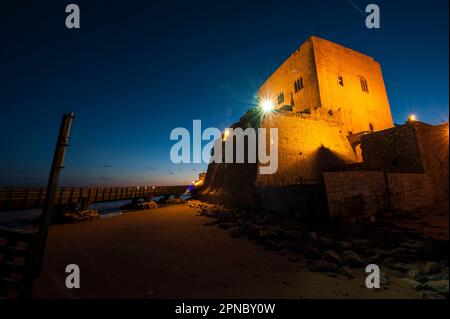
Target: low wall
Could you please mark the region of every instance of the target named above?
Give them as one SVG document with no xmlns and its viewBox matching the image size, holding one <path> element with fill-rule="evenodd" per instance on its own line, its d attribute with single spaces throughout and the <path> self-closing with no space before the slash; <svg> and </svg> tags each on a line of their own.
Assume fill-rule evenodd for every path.
<svg viewBox="0 0 450 319">
<path fill-rule="evenodd" d="M 263 210 L 281 213 L 299 218 L 317 218 L 326 217 L 327 213 L 325 190 L 323 184 L 316 184 L 314 185 L 292 185 L 276 187 L 257 187 L 259 206 Z"/>
<path fill-rule="evenodd" d="M 430 206 L 433 202 L 433 186 L 429 177 L 424 174 L 400 173 L 388 173 L 388 179 L 390 195 L 390 206 L 392 210 L 397 210 L 408 211 L 413 210 L 416 208 Z"/>
<path fill-rule="evenodd" d="M 423 174 L 397 173 L 389 173 L 385 176 L 384 172 L 357 170 L 359 171 L 331 172 L 324 172 L 324 178 L 329 210 L 331 218 L 341 218 L 345 219 L 364 216 L 371 216 L 375 214 L 386 210 L 403 211 L 409 211 L 421 207 L 429 206 L 433 201 L 433 192 L 431 183 L 427 175 Z"/>
<path fill-rule="evenodd" d="M 386 188 L 384 174 L 380 172 L 365 171 L 360 170 L 356 171 L 332 172 L 323 173 L 328 202 L 329 211 L 331 218 L 341 218 L 345 219 L 360 216 L 371 216 L 385 208 Z"/>
</svg>

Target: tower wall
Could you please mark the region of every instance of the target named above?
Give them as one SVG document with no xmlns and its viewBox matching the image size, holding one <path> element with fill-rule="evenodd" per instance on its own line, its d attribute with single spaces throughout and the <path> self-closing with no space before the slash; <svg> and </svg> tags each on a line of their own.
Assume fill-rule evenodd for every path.
<svg viewBox="0 0 450 319">
<path fill-rule="evenodd" d="M 341 111 L 345 134 L 382 130 L 393 126 L 391 113 L 380 65 L 377 61 L 370 57 L 327 40 L 312 36 L 281 65 L 267 80 L 261 87 L 258 94 L 260 99 L 270 98 L 278 109 L 286 105 L 292 106 L 293 113 L 319 107 Z M 278 97 L 282 93 L 284 97 L 284 101 L 280 103 Z M 301 78 L 301 89 L 295 82 Z"/>
<path fill-rule="evenodd" d="M 382 74 L 380 64 L 372 58 L 324 39 L 312 37 L 312 42 L 314 51 L 320 97 L 322 107 L 341 111 L 345 130 L 355 133 L 373 130 L 377 131 L 392 127 L 393 123 L 390 108 Z M 364 91 L 361 82 L 364 78 L 367 84 L 367 91 Z M 339 82 L 339 77 L 342 77 L 343 86 Z"/>
<path fill-rule="evenodd" d="M 293 104 L 293 110 L 296 112 L 321 106 L 320 105 L 320 100 L 317 76 L 315 65 L 312 43 L 309 39 L 285 61 L 266 81 L 261 87 L 258 93 L 260 99 L 270 99 L 278 109 L 284 105 L 289 105 Z M 294 81 L 302 77 L 303 88 L 295 92 Z M 284 102 L 279 104 L 277 97 L 282 91 L 284 95 Z M 290 100 L 292 96 L 293 101 Z"/>
<path fill-rule="evenodd" d="M 299 184 L 318 184 L 322 182 L 322 172 L 335 167 L 358 162 L 356 156 L 349 142 L 342 127 L 339 113 L 318 108 L 310 114 L 295 115 L 289 112 L 269 115 L 262 121 L 260 127 L 267 128 L 278 128 L 278 168 L 275 174 L 267 175 L 258 174 L 256 178 L 256 186 L 279 186 Z M 270 144 L 270 138 L 265 139 Z M 268 144 L 265 149 L 270 149 Z"/>
</svg>

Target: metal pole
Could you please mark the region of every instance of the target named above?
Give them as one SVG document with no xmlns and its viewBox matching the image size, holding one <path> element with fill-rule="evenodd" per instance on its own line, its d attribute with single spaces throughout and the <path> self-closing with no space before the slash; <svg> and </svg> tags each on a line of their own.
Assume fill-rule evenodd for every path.
<svg viewBox="0 0 450 319">
<path fill-rule="evenodd" d="M 40 275 L 41 272 L 44 254 L 47 238 L 54 206 L 54 201 L 60 173 L 61 169 L 63 168 L 64 158 L 66 149 L 68 146 L 68 142 L 72 119 L 74 118 L 74 112 L 63 114 L 57 141 L 48 182 L 44 206 L 42 214 L 42 220 L 39 227 L 39 234 L 41 238 L 40 249 L 37 256 L 36 265 L 36 277 Z"/>
</svg>

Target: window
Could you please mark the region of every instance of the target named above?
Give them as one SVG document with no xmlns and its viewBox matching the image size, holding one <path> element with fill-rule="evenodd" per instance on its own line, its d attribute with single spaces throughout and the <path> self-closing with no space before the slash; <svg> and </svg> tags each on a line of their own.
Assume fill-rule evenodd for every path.
<svg viewBox="0 0 450 319">
<path fill-rule="evenodd" d="M 340 86 L 344 86 L 343 76 L 342 78 L 342 76 L 338 76 L 338 83 Z"/>
<path fill-rule="evenodd" d="M 364 77 L 360 77 L 360 80 L 362 91 L 367 92 L 369 92 L 368 87 L 367 81 Z"/>
<path fill-rule="evenodd" d="M 277 98 L 278 102 L 278 104 L 280 104 L 284 102 L 284 94 L 282 91 L 278 96 Z"/>
<path fill-rule="evenodd" d="M 294 90 L 296 94 L 299 90 L 303 89 L 303 80 L 301 76 L 300 78 L 295 81 L 294 84 Z"/>
</svg>

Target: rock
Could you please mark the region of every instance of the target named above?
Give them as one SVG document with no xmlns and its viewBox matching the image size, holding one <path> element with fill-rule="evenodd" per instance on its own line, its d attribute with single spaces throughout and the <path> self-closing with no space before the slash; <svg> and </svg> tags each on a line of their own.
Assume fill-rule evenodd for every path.
<svg viewBox="0 0 450 319">
<path fill-rule="evenodd" d="M 250 225 L 246 223 L 243 223 L 238 226 L 239 232 L 242 235 L 247 233 L 250 227 Z"/>
<path fill-rule="evenodd" d="M 436 274 L 428 275 L 425 276 L 427 282 L 428 281 L 447 280 L 449 280 L 449 273 L 440 273 Z"/>
<path fill-rule="evenodd" d="M 442 268 L 442 266 L 440 263 L 434 262 L 427 262 L 425 266 L 424 265 L 423 273 L 427 275 L 430 275 L 435 274 L 441 272 Z"/>
<path fill-rule="evenodd" d="M 291 245 L 291 250 L 295 253 L 301 253 L 303 250 L 303 244 L 300 242 L 296 242 Z"/>
<path fill-rule="evenodd" d="M 278 242 L 273 240 L 266 240 L 264 243 L 266 249 L 272 251 L 278 251 L 284 249 L 286 245 L 283 243 Z"/>
<path fill-rule="evenodd" d="M 240 237 L 241 233 L 240 235 L 239 228 L 237 227 L 233 227 L 229 229 L 228 232 L 231 237 L 236 238 Z"/>
<path fill-rule="evenodd" d="M 154 201 L 150 201 L 138 200 L 132 204 L 133 207 L 131 208 L 138 209 L 147 209 L 158 208 L 158 204 Z"/>
<path fill-rule="evenodd" d="M 298 240 L 303 237 L 303 233 L 299 231 L 293 230 L 289 230 L 284 232 L 285 233 L 285 237 L 290 240 Z"/>
<path fill-rule="evenodd" d="M 431 290 L 440 294 L 444 294 L 444 295 L 448 296 L 449 286 L 449 281 L 447 280 L 439 280 L 437 281 L 429 281 L 422 286 L 423 289 L 427 290 Z"/>
<path fill-rule="evenodd" d="M 324 253 L 324 257 L 323 255 L 324 260 L 334 263 L 338 265 L 342 264 L 342 259 L 338 256 L 336 252 L 332 250 L 326 250 Z"/>
<path fill-rule="evenodd" d="M 246 232 L 247 234 L 248 239 L 253 240 L 257 240 L 262 238 L 260 237 L 262 232 L 260 231 L 262 230 L 261 226 L 251 225 L 250 224 Z"/>
<path fill-rule="evenodd" d="M 98 210 L 94 210 L 91 209 L 87 210 L 69 211 L 65 211 L 63 215 L 63 218 L 61 218 L 61 222 L 68 222 L 66 223 L 79 222 L 86 221 L 92 219 L 99 218 L 100 216 Z"/>
<path fill-rule="evenodd" d="M 350 249 L 352 247 L 352 243 L 351 242 L 341 241 L 337 241 L 336 243 L 337 249 L 341 250 L 341 251 Z"/>
<path fill-rule="evenodd" d="M 336 272 L 337 270 L 337 265 L 333 263 L 325 261 L 326 260 L 316 260 L 311 263 L 309 267 L 310 271 L 319 272 Z"/>
<path fill-rule="evenodd" d="M 417 256 L 414 252 L 409 249 L 401 247 L 394 249 L 391 253 L 391 258 L 397 262 L 404 262 L 408 263 L 409 262 L 413 262 L 417 260 Z"/>
<path fill-rule="evenodd" d="M 403 281 L 410 285 L 413 289 L 417 289 L 421 284 L 421 283 L 413 279 L 407 278 L 402 278 L 402 282 Z"/>
<path fill-rule="evenodd" d="M 302 259 L 299 255 L 295 254 L 290 254 L 288 255 L 287 256 L 288 260 L 292 262 L 298 262 L 302 260 Z"/>
<path fill-rule="evenodd" d="M 170 198 L 172 199 L 168 199 L 166 202 L 166 204 L 181 204 L 185 202 L 183 201 L 186 201 L 181 198 Z"/>
<path fill-rule="evenodd" d="M 355 267 L 362 267 L 364 263 L 358 254 L 351 250 L 347 250 L 343 252 L 343 262 L 348 265 Z"/>
<path fill-rule="evenodd" d="M 305 244 L 301 246 L 301 251 L 304 255 L 306 257 L 310 259 L 315 260 L 321 259 L 321 254 L 319 250 L 313 246 L 309 244 Z"/>
<path fill-rule="evenodd" d="M 384 285 L 382 286 L 388 285 L 390 281 L 388 276 L 384 273 L 380 271 L 380 285 Z"/>
<path fill-rule="evenodd" d="M 399 246 L 405 248 L 413 250 L 419 250 L 423 248 L 423 243 L 417 242 L 403 242 L 399 244 Z"/>
<path fill-rule="evenodd" d="M 215 217 L 219 219 L 222 222 L 230 221 L 232 218 L 231 214 L 230 214 L 226 212 L 216 212 L 215 215 Z"/>
<path fill-rule="evenodd" d="M 420 270 L 421 269 L 413 269 L 408 272 L 407 277 L 408 278 L 418 282 L 422 283 L 427 281 L 427 279 Z"/>
<path fill-rule="evenodd" d="M 383 262 L 385 259 L 390 257 L 392 253 L 384 251 L 379 251 L 376 255 L 371 258 L 371 261 L 375 263 L 379 262 Z"/>
<path fill-rule="evenodd" d="M 308 232 L 307 237 L 308 237 L 308 241 L 312 243 L 317 242 L 319 242 L 319 237 L 316 232 Z"/>
<path fill-rule="evenodd" d="M 274 231 L 267 229 L 261 228 L 259 231 L 259 238 L 263 239 L 280 240 L 282 237 L 278 231 Z"/>
<path fill-rule="evenodd" d="M 325 250 L 328 249 L 333 249 L 337 248 L 336 242 L 328 238 L 324 237 L 320 237 L 319 240 L 321 248 Z"/>
<path fill-rule="evenodd" d="M 393 258 L 389 257 L 383 261 L 383 265 L 387 267 L 401 272 L 406 273 L 410 270 L 411 270 L 411 266 L 409 266 L 406 264 L 399 262 L 395 262 Z"/>
<path fill-rule="evenodd" d="M 370 240 L 364 239 L 356 239 L 352 241 L 355 246 L 362 246 L 369 245 L 371 244 Z"/>
<path fill-rule="evenodd" d="M 353 279 L 354 277 L 351 271 L 348 267 L 344 266 L 342 266 L 338 269 L 338 273 L 349 279 Z"/>
<path fill-rule="evenodd" d="M 431 291 L 426 291 L 426 290 L 422 292 L 422 298 L 427 299 L 439 299 L 441 300 L 446 299 L 445 296 L 442 295 L 438 293 Z"/>
<path fill-rule="evenodd" d="M 225 229 L 226 230 L 236 225 L 233 223 L 219 223 L 219 227 L 222 229 Z"/>
</svg>

